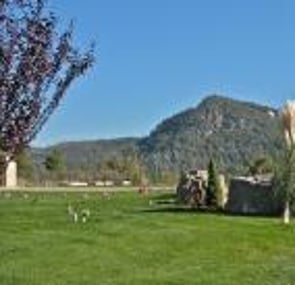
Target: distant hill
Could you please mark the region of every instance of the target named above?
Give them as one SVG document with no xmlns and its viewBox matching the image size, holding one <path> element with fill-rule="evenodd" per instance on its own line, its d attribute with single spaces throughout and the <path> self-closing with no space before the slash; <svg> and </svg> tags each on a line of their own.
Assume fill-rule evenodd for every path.
<svg viewBox="0 0 295 285">
<path fill-rule="evenodd" d="M 121 157 L 134 153 L 141 157 L 148 170 L 154 173 L 166 171 L 177 173 L 182 170 L 193 168 L 205 168 L 211 156 L 218 162 L 220 168 L 232 171 L 240 169 L 249 161 L 255 157 L 276 152 L 281 144 L 278 128 L 278 113 L 275 109 L 253 103 L 243 102 L 220 96 L 210 96 L 203 100 L 198 106 L 179 113 L 161 122 L 146 138 L 130 138 L 110 140 L 87 141 L 63 143 L 44 149 L 33 149 L 34 158 L 40 162 L 50 150 L 57 149 L 63 154 L 67 165 L 69 169 L 83 166 L 87 168 L 95 166 L 100 161 Z"/>
<path fill-rule="evenodd" d="M 105 140 L 88 141 L 84 141 L 66 142 L 55 145 L 50 147 L 44 148 L 34 148 L 32 152 L 34 159 L 37 163 L 41 164 L 49 153 L 54 150 L 58 150 L 62 154 L 68 169 L 73 170 L 83 168 L 90 168 L 97 167 L 98 163 L 102 161 L 111 160 L 115 158 L 120 158 L 126 155 L 137 153 L 138 149 L 137 144 L 138 146 L 139 139 L 135 138 L 123 138 L 119 139 Z"/>
</svg>

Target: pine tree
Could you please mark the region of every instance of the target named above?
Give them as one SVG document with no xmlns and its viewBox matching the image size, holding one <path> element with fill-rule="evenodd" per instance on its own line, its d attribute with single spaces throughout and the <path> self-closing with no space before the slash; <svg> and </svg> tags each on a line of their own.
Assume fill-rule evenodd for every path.
<svg viewBox="0 0 295 285">
<path fill-rule="evenodd" d="M 218 203 L 218 198 L 221 192 L 221 188 L 218 173 L 215 164 L 213 160 L 214 159 L 210 159 L 208 166 L 208 183 L 206 191 L 206 205 L 210 207 L 217 207 Z"/>
<path fill-rule="evenodd" d="M 50 176 L 50 178 L 51 180 L 55 180 L 59 178 L 61 178 L 62 173 L 65 169 L 64 159 L 61 153 L 57 150 L 54 150 L 50 153 L 49 153 L 45 159 L 44 164 L 45 168 Z"/>
</svg>

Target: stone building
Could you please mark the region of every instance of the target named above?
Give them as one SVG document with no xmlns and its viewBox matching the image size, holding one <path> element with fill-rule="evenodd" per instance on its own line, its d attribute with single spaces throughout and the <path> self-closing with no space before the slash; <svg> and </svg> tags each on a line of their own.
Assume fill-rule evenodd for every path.
<svg viewBox="0 0 295 285">
<path fill-rule="evenodd" d="M 227 212 L 237 214 L 268 215 L 276 214 L 280 212 L 280 204 L 276 198 L 272 184 L 272 177 L 268 175 L 267 176 L 251 177 L 236 177 L 231 179 L 229 189 L 228 200 L 225 208 Z"/>
</svg>

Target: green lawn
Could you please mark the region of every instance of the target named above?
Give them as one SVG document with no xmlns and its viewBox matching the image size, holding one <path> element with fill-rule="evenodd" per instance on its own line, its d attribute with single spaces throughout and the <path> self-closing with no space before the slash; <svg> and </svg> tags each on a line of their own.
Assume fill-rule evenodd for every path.
<svg viewBox="0 0 295 285">
<path fill-rule="evenodd" d="M 133 193 L 112 194 L 110 198 L 99 193 L 85 194 L 81 193 L 29 194 L 28 198 L 21 194 L 13 193 L 11 197 L 1 192 L 0 203 L 0 284 L 38 285 L 51 284 L 87 285 L 96 284 L 108 285 L 127 284 L 141 285 L 174 284 L 188 285 L 193 284 L 271 284 L 280 285 L 295 284 L 295 225 L 288 227 L 281 226 L 280 219 L 236 217 L 173 210 L 170 206 L 159 202 L 168 198 L 159 193 L 143 197 Z M 70 222 L 67 213 L 68 203 L 80 209 L 88 208 L 91 212 L 91 218 L 86 224 Z"/>
</svg>

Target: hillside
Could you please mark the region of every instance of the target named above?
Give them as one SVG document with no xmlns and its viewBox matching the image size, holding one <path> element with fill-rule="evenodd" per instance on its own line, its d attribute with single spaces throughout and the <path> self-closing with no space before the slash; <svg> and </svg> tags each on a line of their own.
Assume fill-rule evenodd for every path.
<svg viewBox="0 0 295 285">
<path fill-rule="evenodd" d="M 119 159 L 124 156 L 133 154 L 137 152 L 137 146 L 139 139 L 135 138 L 123 138 L 121 139 L 104 140 L 88 141 L 84 141 L 66 142 L 62 143 L 46 148 L 36 148 L 32 150 L 33 156 L 35 161 L 42 163 L 47 155 L 53 150 L 58 150 L 63 156 L 66 165 L 68 169 L 73 170 L 84 168 L 92 168 L 97 167 L 99 162 L 108 160 Z"/>
<path fill-rule="evenodd" d="M 205 168 L 211 156 L 218 161 L 220 168 L 235 171 L 242 168 L 246 163 L 255 157 L 276 152 L 280 145 L 278 126 L 277 110 L 252 103 L 242 102 L 224 97 L 216 96 L 210 96 L 203 100 L 197 107 L 188 109 L 161 122 L 147 137 L 139 139 L 135 138 L 110 140 L 87 141 L 63 143 L 50 148 L 34 150 L 35 157 L 40 161 L 51 149 L 57 149 L 63 153 L 68 169 L 79 168 L 91 168 L 101 161 L 117 158 L 136 153 L 141 157 L 145 165 L 151 173 L 166 172 L 172 172 L 177 173 L 182 170 L 190 168 Z"/>
<path fill-rule="evenodd" d="M 139 144 L 141 153 L 147 165 L 155 171 L 161 170 L 174 171 L 191 168 L 205 168 L 210 157 L 215 158 L 222 169 L 237 169 L 241 167 L 250 160 L 257 156 L 265 154 L 272 154 L 277 150 L 281 143 L 279 138 L 278 125 L 278 112 L 274 109 L 252 103 L 244 102 L 218 96 L 210 96 L 203 100 L 197 107 L 189 109 L 163 121 L 155 129 L 149 136 L 141 140 Z"/>
</svg>

